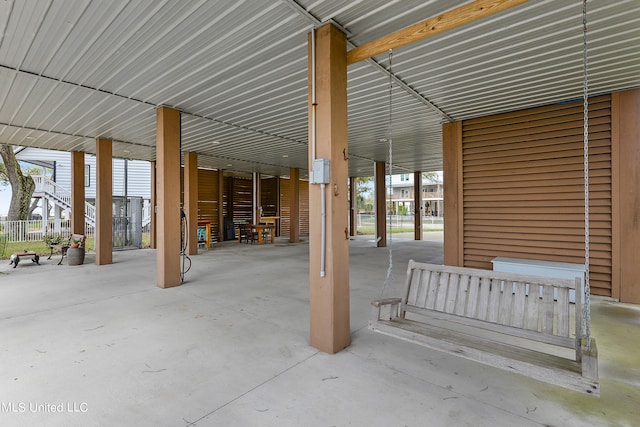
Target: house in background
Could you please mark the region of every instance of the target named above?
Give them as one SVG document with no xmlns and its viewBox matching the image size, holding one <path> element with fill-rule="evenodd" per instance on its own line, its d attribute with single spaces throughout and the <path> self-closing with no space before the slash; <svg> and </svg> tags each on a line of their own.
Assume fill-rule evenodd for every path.
<svg viewBox="0 0 640 427">
<path fill-rule="evenodd" d="M 423 216 L 442 217 L 444 205 L 443 200 L 444 193 L 442 172 L 438 172 L 434 177 L 428 177 L 422 176 L 422 212 Z M 415 213 L 414 204 L 414 174 L 394 174 L 391 180 L 392 194 L 391 201 L 393 212 L 411 214 Z"/>
<path fill-rule="evenodd" d="M 151 190 L 151 163 L 146 161 L 121 159 L 114 158 L 112 162 L 113 170 L 113 217 L 114 247 L 139 246 L 142 228 L 149 223 Z M 35 165 L 42 168 L 42 176 L 33 178 L 36 182 L 36 189 L 33 197 L 41 200 L 39 205 L 44 221 L 43 226 L 49 230 L 56 230 L 61 219 L 69 219 L 71 206 L 71 153 L 59 151 L 27 147 L 16 148 L 16 158 L 20 161 Z M 92 229 L 95 225 L 96 173 L 96 159 L 94 155 L 85 154 L 84 184 L 85 188 L 85 220 L 87 228 Z"/>
</svg>

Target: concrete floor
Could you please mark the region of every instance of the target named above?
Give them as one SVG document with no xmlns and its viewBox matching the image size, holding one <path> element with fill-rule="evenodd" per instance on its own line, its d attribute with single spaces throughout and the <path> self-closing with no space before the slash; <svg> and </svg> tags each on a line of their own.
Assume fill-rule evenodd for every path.
<svg viewBox="0 0 640 427">
<path fill-rule="evenodd" d="M 351 313 L 352 345 L 340 354 L 326 355 L 308 345 L 308 245 L 289 245 L 283 240 L 261 246 L 228 242 L 195 256 L 184 286 L 165 290 L 155 287 L 155 252 L 151 250 L 115 252 L 113 265 L 96 267 L 90 254 L 84 266 L 67 266 L 44 260 L 40 267 L 26 262 L 15 269 L 0 265 L 0 426 L 443 426 L 627 426 L 640 425 L 640 307 L 594 300 L 592 327 L 600 351 L 601 398 L 584 395 L 436 352 L 368 331 L 369 302 L 380 295 L 386 271 L 388 252 L 374 247 L 367 237 L 351 241 Z M 442 263 L 441 234 L 425 242 L 395 240 L 393 250 L 396 281 L 400 287 L 408 259 Z"/>
</svg>

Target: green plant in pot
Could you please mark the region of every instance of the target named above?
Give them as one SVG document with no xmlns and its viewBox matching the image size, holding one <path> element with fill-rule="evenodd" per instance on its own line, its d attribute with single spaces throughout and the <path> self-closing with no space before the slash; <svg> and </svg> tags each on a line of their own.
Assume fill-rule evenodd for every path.
<svg viewBox="0 0 640 427">
<path fill-rule="evenodd" d="M 44 238 L 45 243 L 50 246 L 53 245 L 59 245 L 62 243 L 63 237 L 59 234 L 46 234 Z"/>
<path fill-rule="evenodd" d="M 70 246 L 72 248 L 78 248 L 80 245 L 81 241 L 80 239 L 76 239 L 74 238 L 71 243 Z"/>
</svg>

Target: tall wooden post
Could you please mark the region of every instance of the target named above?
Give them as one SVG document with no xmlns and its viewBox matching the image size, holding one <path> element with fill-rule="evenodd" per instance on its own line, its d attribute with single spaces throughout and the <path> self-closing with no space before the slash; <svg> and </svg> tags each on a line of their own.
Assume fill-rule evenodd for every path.
<svg viewBox="0 0 640 427">
<path fill-rule="evenodd" d="M 377 247 L 386 247 L 386 230 L 387 226 L 386 221 L 386 166 L 385 162 L 375 162 L 375 172 L 374 183 L 375 201 L 376 207 L 375 211 L 376 223 L 376 231 Z"/>
<path fill-rule="evenodd" d="M 84 178 L 85 162 L 85 156 L 83 152 L 72 151 L 71 155 L 72 159 L 72 184 L 71 217 L 71 225 L 72 233 L 84 235 L 85 233 L 85 182 Z"/>
<path fill-rule="evenodd" d="M 349 225 L 349 236 L 356 236 L 357 232 L 357 205 L 357 177 L 350 177 L 349 180 L 350 202 L 349 211 L 350 218 Z"/>
<path fill-rule="evenodd" d="M 290 185 L 289 189 L 290 193 L 289 195 L 290 203 L 290 228 L 289 243 L 298 243 L 300 240 L 300 191 L 299 168 L 290 168 Z"/>
<path fill-rule="evenodd" d="M 151 173 L 151 183 L 150 206 L 150 248 L 155 249 L 157 248 L 157 238 L 156 234 L 157 226 L 157 200 L 156 189 L 157 191 L 156 182 L 156 162 L 152 160 L 150 169 Z"/>
<path fill-rule="evenodd" d="M 157 245 L 157 287 L 166 288 L 180 285 L 180 235 L 181 231 L 180 210 L 180 136 L 181 130 L 180 111 L 162 105 L 156 109 L 157 121 L 156 154 L 157 160 L 157 191 L 158 205 L 157 220 L 158 226 Z"/>
<path fill-rule="evenodd" d="M 183 191 L 184 197 L 184 211 L 188 225 L 187 230 L 187 244 L 186 253 L 189 255 L 198 255 L 198 239 L 197 235 L 198 219 L 198 180 L 197 157 L 197 153 L 193 152 L 184 152 L 184 187 Z"/>
<path fill-rule="evenodd" d="M 113 192 L 112 149 L 112 141 L 109 139 L 98 138 L 96 142 L 96 234 L 95 245 L 96 257 L 95 259 L 96 265 L 112 264 L 113 232 L 112 196 Z"/>
<path fill-rule="evenodd" d="M 640 266 L 637 255 L 640 251 L 640 197 L 638 197 L 638 184 L 640 177 L 640 89 L 633 89 L 612 94 L 612 200 L 613 206 L 612 279 L 612 297 L 619 298 L 621 302 L 640 304 Z"/>
<path fill-rule="evenodd" d="M 347 91 L 346 36 L 330 23 L 315 30 L 316 43 L 315 66 L 316 107 L 309 96 L 309 121 L 315 125 L 309 127 L 310 140 L 315 141 L 315 149 L 309 149 L 309 170 L 313 170 L 313 160 L 323 158 L 330 161 L 330 182 L 323 191 L 320 184 L 309 184 L 309 211 L 310 299 L 310 339 L 311 345 L 327 353 L 336 353 L 350 344 L 349 275 L 348 206 L 348 162 L 345 155 L 347 151 Z M 309 39 L 309 94 L 313 92 L 312 43 Z M 322 224 L 321 205 L 323 197 L 326 203 L 326 234 L 322 237 Z M 321 262 L 323 254 L 325 261 L 323 278 Z M 325 248 L 321 243 L 324 238 Z"/>
<path fill-rule="evenodd" d="M 419 170 L 414 173 L 414 240 L 422 240 L 423 234 L 423 221 L 422 198 L 422 174 Z"/>
<path fill-rule="evenodd" d="M 453 266 L 463 266 L 463 220 L 462 179 L 462 122 L 443 123 L 443 172 L 445 197 L 444 198 L 444 263 Z"/>
<path fill-rule="evenodd" d="M 218 213 L 219 235 L 219 241 L 221 242 L 225 240 L 225 236 L 224 211 L 224 174 L 222 169 L 218 169 L 218 186 L 217 191 Z"/>
</svg>

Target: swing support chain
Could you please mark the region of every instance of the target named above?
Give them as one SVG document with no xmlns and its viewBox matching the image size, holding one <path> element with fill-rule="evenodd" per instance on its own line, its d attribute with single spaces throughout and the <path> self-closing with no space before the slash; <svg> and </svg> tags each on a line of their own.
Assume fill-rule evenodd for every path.
<svg viewBox="0 0 640 427">
<path fill-rule="evenodd" d="M 590 252 L 589 243 L 590 237 L 589 220 L 589 142 L 588 121 L 589 117 L 588 104 L 588 65 L 587 42 L 587 34 L 588 30 L 587 23 L 587 0 L 583 0 L 583 8 L 582 12 L 583 24 L 583 135 L 584 157 L 584 191 L 585 251 L 585 255 L 584 308 L 584 312 L 586 340 L 588 350 L 591 344 L 590 319 L 590 260 L 589 256 Z"/>
</svg>

